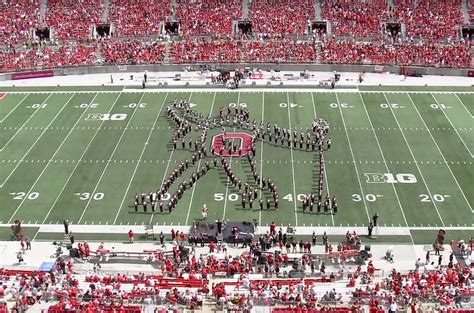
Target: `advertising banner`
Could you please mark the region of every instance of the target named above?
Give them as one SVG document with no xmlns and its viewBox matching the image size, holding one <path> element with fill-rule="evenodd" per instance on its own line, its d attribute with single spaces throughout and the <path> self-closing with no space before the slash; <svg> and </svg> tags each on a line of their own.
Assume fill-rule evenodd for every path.
<svg viewBox="0 0 474 313">
<path fill-rule="evenodd" d="M 12 75 L 12 80 L 28 79 L 37 78 L 53 77 L 54 75 L 53 71 L 40 71 L 36 72 L 31 72 L 17 73 Z"/>
</svg>

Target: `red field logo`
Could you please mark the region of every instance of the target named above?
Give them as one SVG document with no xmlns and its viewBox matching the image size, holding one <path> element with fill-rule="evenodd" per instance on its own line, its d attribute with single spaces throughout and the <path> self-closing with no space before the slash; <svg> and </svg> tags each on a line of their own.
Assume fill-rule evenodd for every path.
<svg viewBox="0 0 474 313">
<path fill-rule="evenodd" d="M 0 101 L 5 95 L 6 97 L 6 93 L 1 93 L 0 91 Z"/>
<path fill-rule="evenodd" d="M 213 154 L 217 155 L 228 156 L 243 156 L 247 155 L 251 147 L 252 136 L 246 133 L 236 132 L 226 132 L 224 137 L 223 133 L 215 135 L 212 139 L 212 148 Z M 231 149 L 226 148 L 224 144 L 225 139 L 226 141 L 231 140 L 232 142 L 232 146 L 236 145 L 238 149 L 229 148 Z"/>
</svg>

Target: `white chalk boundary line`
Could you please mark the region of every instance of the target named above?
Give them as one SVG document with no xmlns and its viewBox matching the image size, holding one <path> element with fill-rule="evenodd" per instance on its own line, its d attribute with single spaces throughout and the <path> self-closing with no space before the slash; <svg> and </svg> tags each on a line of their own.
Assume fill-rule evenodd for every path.
<svg viewBox="0 0 474 313">
<path fill-rule="evenodd" d="M 127 89 L 123 91 L 94 90 L 88 91 L 77 91 L 73 90 L 63 91 L 8 91 L 4 93 L 21 94 L 59 94 L 76 93 L 80 94 L 95 93 L 166 93 L 181 93 L 185 92 L 202 93 L 243 93 L 269 92 L 274 93 L 285 93 L 289 92 L 296 93 L 306 93 L 310 92 L 319 93 L 376 93 L 399 94 L 407 94 L 405 93 L 419 94 L 474 94 L 474 87 L 472 91 L 441 91 L 401 90 L 392 91 L 382 90 L 366 90 L 366 91 L 355 89 L 320 89 L 320 90 L 312 88 L 286 88 L 282 89 L 272 88 L 250 88 L 230 90 L 222 88 L 222 89 L 215 88 L 215 89 L 208 88 L 202 87 L 204 88 L 178 88 L 148 89 Z"/>
</svg>

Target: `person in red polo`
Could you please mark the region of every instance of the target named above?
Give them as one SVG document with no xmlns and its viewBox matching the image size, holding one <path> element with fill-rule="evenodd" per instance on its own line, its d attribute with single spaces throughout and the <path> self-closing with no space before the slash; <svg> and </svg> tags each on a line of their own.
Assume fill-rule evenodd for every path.
<svg viewBox="0 0 474 313">
<path fill-rule="evenodd" d="M 270 234 L 273 235 L 276 233 L 276 225 L 274 221 L 272 221 L 272 223 L 270 225 Z"/>
<path fill-rule="evenodd" d="M 131 244 L 132 243 L 134 242 L 134 234 L 133 230 L 130 229 L 128 233 L 129 239 Z"/>
</svg>

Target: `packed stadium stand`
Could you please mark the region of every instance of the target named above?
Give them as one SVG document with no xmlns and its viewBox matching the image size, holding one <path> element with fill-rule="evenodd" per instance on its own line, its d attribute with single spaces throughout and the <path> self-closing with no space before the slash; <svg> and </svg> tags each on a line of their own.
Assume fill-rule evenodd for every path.
<svg viewBox="0 0 474 313">
<path fill-rule="evenodd" d="M 146 63 L 148 64 L 157 63 L 163 60 L 165 45 L 159 42 L 145 41 L 143 40 L 132 39 L 125 41 L 103 41 L 102 46 L 102 54 L 105 64 L 137 64 Z"/>
<path fill-rule="evenodd" d="M 406 35 L 410 38 L 450 39 L 456 38 L 457 26 L 463 24 L 461 6 L 462 0 L 423 0 L 419 1 L 403 0 L 394 0 L 395 6 L 391 13 L 393 18 L 405 24 L 406 28 Z"/>
<path fill-rule="evenodd" d="M 474 0 L 470 0 L 469 5 L 470 13 L 469 15 L 470 19 L 470 23 L 474 23 Z"/>
<path fill-rule="evenodd" d="M 169 17 L 170 11 L 170 2 L 161 0 L 139 0 L 135 1 L 127 0 L 112 0 L 110 4 L 110 10 L 108 18 L 109 22 L 114 24 L 115 28 L 115 34 L 118 36 L 132 36 L 137 35 L 141 36 L 148 35 L 157 35 L 160 31 L 160 23 Z"/>
<path fill-rule="evenodd" d="M 232 62 L 239 62 L 241 55 L 241 49 L 238 42 L 227 40 L 216 40 L 197 38 L 174 43 L 172 49 L 172 61 L 178 63 L 187 63 L 199 61 L 208 62 L 221 62 L 225 63 Z"/>
<path fill-rule="evenodd" d="M 254 62 L 258 63 L 263 62 L 311 62 L 316 60 L 316 52 L 315 45 L 311 42 L 295 42 L 294 40 L 286 39 L 275 41 L 253 41 L 244 43 L 245 51 L 245 60 L 249 62 Z"/>
<path fill-rule="evenodd" d="M 388 3 L 384 0 L 376 0 L 366 1 L 360 0 L 356 1 L 338 0 L 327 0 L 322 2 L 322 17 L 330 22 L 332 33 L 336 35 L 365 37 L 370 36 L 376 36 L 381 34 L 383 18 L 388 9 Z"/>
<path fill-rule="evenodd" d="M 231 0 L 227 1 L 213 0 L 194 1 L 190 0 L 179 0 L 176 9 L 176 15 L 181 22 L 180 26 L 182 34 L 185 36 L 190 35 L 228 35 L 232 34 L 232 22 L 242 16 L 242 4 L 240 0 Z"/>
<path fill-rule="evenodd" d="M 257 33 L 270 34 L 297 34 L 301 35 L 305 33 L 309 21 L 313 20 L 315 16 L 314 5 L 314 1 L 306 0 L 299 0 L 295 1 L 287 0 L 282 1 L 274 0 L 255 0 L 251 2 L 249 15 L 254 24 L 255 32 Z"/>
<path fill-rule="evenodd" d="M 46 24 L 51 27 L 54 27 L 56 39 L 69 39 L 86 38 L 90 37 L 92 33 L 91 28 L 92 24 L 96 24 L 101 22 L 101 18 L 104 7 L 104 3 L 100 0 L 83 0 L 79 1 L 73 0 L 49 0 L 47 3 L 47 9 L 45 19 Z"/>
<path fill-rule="evenodd" d="M 436 66 L 463 68 L 472 66 L 471 40 L 461 39 L 458 26 L 463 24 L 462 0 L 422 0 L 418 1 L 400 0 L 389 2 L 382 0 L 358 1 L 336 0 L 321 0 L 317 6 L 314 1 L 301 0 L 293 1 L 255 0 L 248 3 L 236 0 L 222 2 L 217 0 L 193 1 L 189 0 L 169 1 L 147 0 L 134 1 L 126 0 L 80 0 L 46 0 L 44 10 L 39 0 L 4 0 L 1 4 L 0 33 L 4 39 L 1 51 L 0 71 L 18 71 L 32 69 L 126 63 L 140 64 L 166 62 L 184 63 L 207 62 L 235 63 L 240 62 L 264 63 L 269 62 L 307 62 Z M 238 26 L 241 19 L 250 22 L 251 27 L 242 33 Z M 97 25 L 106 25 L 109 31 L 104 34 L 95 34 Z M 312 22 L 321 17 L 324 28 L 313 28 Z M 388 36 L 387 23 L 394 23 L 394 37 Z M 37 30 L 45 27 L 49 36 L 38 35 Z M 179 26 L 172 32 L 168 26 L 172 22 Z M 70 40 L 82 42 L 77 47 Z M 146 37 L 129 39 L 130 36 Z M 470 0 L 471 16 L 473 6 Z"/>
<path fill-rule="evenodd" d="M 326 40 L 322 46 L 322 59 L 324 63 L 332 63 L 345 64 L 349 63 L 356 64 L 373 63 L 377 64 L 437 66 L 446 67 L 469 67 L 471 63 L 470 45 L 463 44 L 439 45 L 435 43 L 425 42 L 388 45 L 384 43 L 377 42 L 367 43 L 360 43 L 348 40 L 349 41 Z"/>
<path fill-rule="evenodd" d="M 39 21 L 40 9 L 39 1 L 19 0 L 13 0 L 5 2 L 5 1 L 0 2 L 0 38 L 2 38 L 2 45 L 19 44 L 31 38 L 31 34 L 30 32 L 32 27 L 36 27 Z"/>
</svg>

